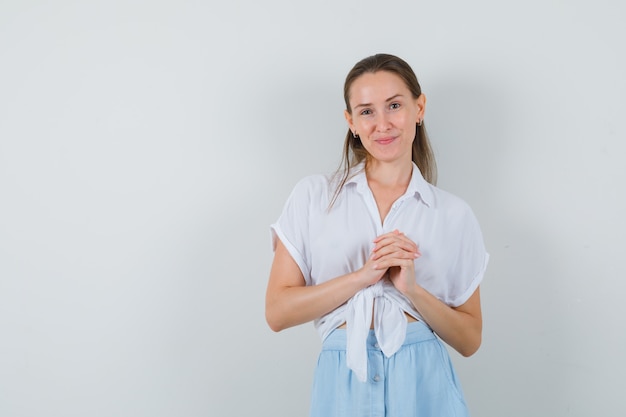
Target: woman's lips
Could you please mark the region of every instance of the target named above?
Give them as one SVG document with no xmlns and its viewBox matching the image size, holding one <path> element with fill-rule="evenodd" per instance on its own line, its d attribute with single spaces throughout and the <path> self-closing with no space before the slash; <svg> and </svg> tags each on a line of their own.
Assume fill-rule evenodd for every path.
<svg viewBox="0 0 626 417">
<path fill-rule="evenodd" d="M 394 141 L 395 139 L 395 137 L 387 137 L 383 138 L 377 139 L 374 141 L 382 145 L 386 145 Z"/>
</svg>

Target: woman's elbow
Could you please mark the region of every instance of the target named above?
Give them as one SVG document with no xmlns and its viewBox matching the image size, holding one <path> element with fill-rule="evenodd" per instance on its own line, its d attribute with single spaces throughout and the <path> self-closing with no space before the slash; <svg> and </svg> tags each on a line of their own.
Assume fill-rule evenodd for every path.
<svg viewBox="0 0 626 417">
<path fill-rule="evenodd" d="M 266 321 L 271 330 L 275 332 L 279 332 L 287 328 L 283 320 L 281 320 L 279 315 L 270 308 L 266 307 L 265 314 Z"/>
<path fill-rule="evenodd" d="M 481 345 L 482 339 L 480 333 L 472 340 L 460 347 L 461 348 L 456 350 L 464 357 L 469 357 L 473 355 L 477 352 Z"/>
<path fill-rule="evenodd" d="M 279 323 L 266 318 L 268 325 L 272 331 L 277 332 L 279 332 L 285 329 L 286 328 Z"/>
</svg>

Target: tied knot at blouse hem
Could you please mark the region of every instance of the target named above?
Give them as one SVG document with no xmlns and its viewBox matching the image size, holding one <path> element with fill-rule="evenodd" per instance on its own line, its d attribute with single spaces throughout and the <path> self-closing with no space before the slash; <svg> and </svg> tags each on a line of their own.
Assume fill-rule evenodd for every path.
<svg viewBox="0 0 626 417">
<path fill-rule="evenodd" d="M 388 358 L 399 350 L 403 343 L 406 335 L 407 322 L 404 312 L 392 298 L 386 295 L 384 287 L 387 282 L 383 279 L 375 284 L 360 291 L 348 301 L 346 317 L 347 342 L 346 346 L 348 367 L 353 370 L 359 380 L 363 382 L 367 381 L 367 348 L 366 343 L 373 317 L 374 331 L 379 347 Z"/>
</svg>

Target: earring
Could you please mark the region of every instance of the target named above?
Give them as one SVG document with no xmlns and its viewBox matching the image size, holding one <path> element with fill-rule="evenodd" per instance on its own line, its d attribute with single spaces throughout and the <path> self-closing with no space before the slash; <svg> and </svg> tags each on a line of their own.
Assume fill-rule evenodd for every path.
<svg viewBox="0 0 626 417">
<path fill-rule="evenodd" d="M 353 135 L 355 139 L 360 139 L 358 134 L 355 132 L 357 131 L 353 132 Z"/>
<path fill-rule="evenodd" d="M 423 123 L 423 119 L 420 119 L 417 124 L 420 128 L 421 127 Z"/>
</svg>

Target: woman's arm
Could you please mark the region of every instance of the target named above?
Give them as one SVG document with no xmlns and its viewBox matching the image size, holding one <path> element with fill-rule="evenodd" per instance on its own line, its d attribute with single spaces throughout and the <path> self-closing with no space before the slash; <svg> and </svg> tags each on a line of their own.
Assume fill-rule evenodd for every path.
<svg viewBox="0 0 626 417">
<path fill-rule="evenodd" d="M 482 315 L 480 301 L 480 292 L 478 288 L 463 305 L 456 307 L 450 307 L 415 282 L 414 261 L 406 259 L 405 253 L 419 251 L 414 243 L 398 230 L 380 236 L 375 241 L 376 245 L 373 258 L 377 264 L 375 267 L 389 269 L 391 280 L 395 287 L 409 299 L 428 325 L 448 344 L 464 356 L 470 356 L 476 352 L 481 344 L 482 330 Z"/>
<path fill-rule="evenodd" d="M 482 335 L 482 316 L 480 302 L 480 292 L 479 287 L 465 303 L 457 307 L 450 307 L 421 287 L 416 285 L 413 290 L 405 295 L 409 298 L 420 314 L 439 337 L 465 357 L 472 356 L 480 347 Z"/>
<path fill-rule="evenodd" d="M 298 266 L 280 240 L 278 238 L 266 294 L 266 319 L 272 331 L 278 331 L 313 320 L 333 310 L 344 303 L 361 289 L 373 284 L 382 278 L 386 270 L 375 269 L 371 259 L 359 270 L 330 280 L 318 285 L 306 286 L 304 278 Z"/>
</svg>

